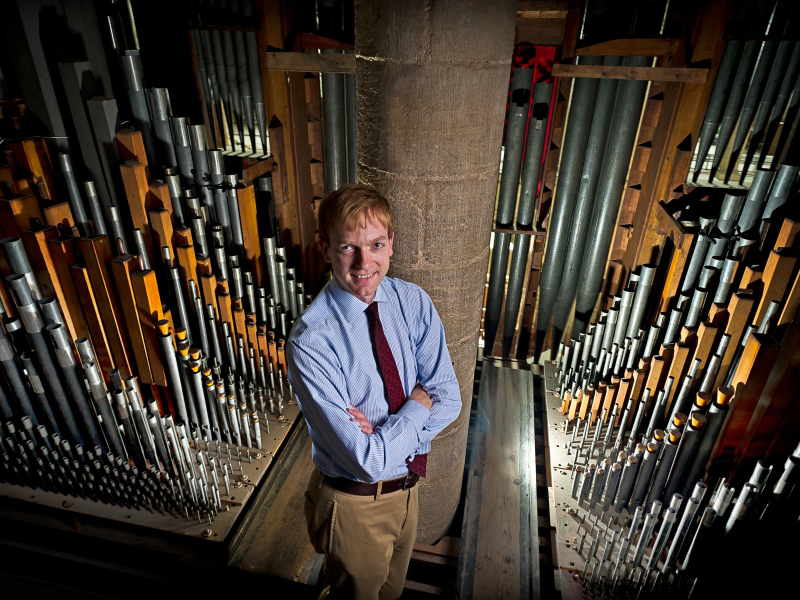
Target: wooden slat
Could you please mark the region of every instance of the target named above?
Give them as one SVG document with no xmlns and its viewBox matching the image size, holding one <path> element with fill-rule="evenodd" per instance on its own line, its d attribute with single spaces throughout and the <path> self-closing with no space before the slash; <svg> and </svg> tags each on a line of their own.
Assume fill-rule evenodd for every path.
<svg viewBox="0 0 800 600">
<path fill-rule="evenodd" d="M 741 340 L 745 327 L 749 325 L 748 318 L 754 303 L 754 298 L 741 291 L 733 295 L 728 305 L 729 316 L 727 325 L 725 329 L 725 333 L 731 336 L 729 343 L 724 356 L 721 361 L 717 378 L 713 387 L 715 389 L 723 385 L 737 348 Z"/>
<path fill-rule="evenodd" d="M 90 238 L 81 238 L 78 243 L 81 252 L 85 260 L 91 286 L 97 301 L 97 306 L 100 313 L 114 359 L 115 366 L 119 369 L 123 378 L 132 375 L 131 360 L 129 349 L 129 338 L 109 268 L 109 264 L 112 258 L 110 243 L 108 236 L 103 235 Z"/>
<path fill-rule="evenodd" d="M 576 49 L 575 54 L 579 56 L 673 56 L 676 51 L 681 40 L 673 38 L 625 38 L 602 42 Z"/>
<path fill-rule="evenodd" d="M 673 378 L 673 384 L 668 397 L 665 403 L 665 408 L 664 415 L 668 416 L 671 413 L 672 403 L 682 383 L 683 379 L 689 368 L 689 359 L 691 348 L 688 344 L 679 343 L 675 345 L 672 361 L 669 369 L 668 376 Z"/>
<path fill-rule="evenodd" d="M 110 263 L 111 271 L 114 276 L 121 309 L 124 317 L 136 368 L 136 373 L 143 384 L 155 384 L 151 368 L 151 360 L 160 362 L 159 356 L 149 357 L 134 294 L 131 277 L 134 272 L 138 270 L 138 258 L 132 255 L 126 254 L 115 257 Z"/>
<path fill-rule="evenodd" d="M 762 278 L 764 285 L 759 304 L 755 316 L 754 323 L 760 326 L 767 309 L 772 301 L 781 301 L 793 274 L 797 258 L 790 255 L 785 251 L 778 252 L 772 251 L 767 259 Z"/>
<path fill-rule="evenodd" d="M 796 318 L 800 304 L 800 272 L 798 272 L 792 285 L 778 320 L 778 329 L 776 335 L 777 339 L 781 339 L 785 330 L 792 321 Z"/>
<path fill-rule="evenodd" d="M 261 286 L 264 282 L 261 243 L 261 239 L 259 235 L 254 186 L 250 183 L 241 188 L 237 189 L 237 194 L 244 249 L 244 256 L 245 264 L 240 265 L 252 272 L 257 286 Z"/>
<path fill-rule="evenodd" d="M 74 265 L 70 269 L 78 296 L 82 305 L 95 351 L 95 355 L 104 377 L 108 379 L 108 371 L 115 368 L 114 359 L 98 305 L 89 277 L 88 269 L 81 265 Z"/>
<path fill-rule="evenodd" d="M 173 243 L 173 228 L 172 215 L 166 209 L 158 208 L 149 212 L 149 219 L 152 233 L 154 253 L 159 257 L 161 256 L 161 248 L 165 246 L 169 248 L 170 252 L 170 256 L 175 257 L 175 251 Z"/>
<path fill-rule="evenodd" d="M 269 72 L 309 72 L 332 73 L 356 73 L 356 59 L 355 54 L 325 54 L 294 52 L 267 52 L 266 56 Z"/>
<path fill-rule="evenodd" d="M 151 368 L 153 383 L 160 386 L 166 386 L 167 382 L 161 357 L 156 322 L 167 317 L 162 310 L 162 304 L 155 272 L 151 270 L 132 272 L 130 279 L 142 332 L 148 355 L 151 360 Z"/>
<path fill-rule="evenodd" d="M 72 324 L 78 337 L 91 337 L 91 333 L 85 316 L 80 298 L 71 272 L 70 267 L 76 263 L 75 250 L 75 243 L 78 238 L 68 237 L 56 237 L 48 241 L 50 259 L 52 263 L 52 269 L 58 279 L 61 289 L 61 296 L 57 296 L 64 316 L 69 313 Z"/>
<path fill-rule="evenodd" d="M 699 371 L 701 374 L 712 351 L 716 348 L 716 337 L 719 330 L 716 326 L 710 323 L 703 323 L 698 327 L 697 342 L 691 360 L 688 364 L 690 368 L 696 358 L 701 360 Z"/>
<path fill-rule="evenodd" d="M 554 64 L 553 69 L 553 76 L 565 78 L 572 77 L 631 80 L 703 83 L 708 79 L 709 70 L 701 68 L 650 67 L 596 65 L 576 65 Z"/>
<path fill-rule="evenodd" d="M 120 165 L 120 170 L 134 229 L 140 229 L 144 238 L 146 251 L 148 252 L 149 264 L 154 264 L 152 238 L 149 225 L 148 212 L 153 208 L 149 190 L 146 165 L 136 161 L 131 160 Z"/>
</svg>

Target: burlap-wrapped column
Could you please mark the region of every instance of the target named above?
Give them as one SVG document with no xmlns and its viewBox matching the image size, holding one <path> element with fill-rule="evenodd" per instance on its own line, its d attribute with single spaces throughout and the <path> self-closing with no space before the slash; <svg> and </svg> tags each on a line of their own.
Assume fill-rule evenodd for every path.
<svg viewBox="0 0 800 600">
<path fill-rule="evenodd" d="M 379 188 L 394 205 L 396 234 L 390 275 L 418 283 L 430 294 L 444 323 L 450 352 L 461 389 L 463 406 L 459 419 L 434 440 L 428 464 L 428 476 L 422 484 L 418 542 L 433 543 L 448 531 L 460 497 L 481 310 L 483 300 L 514 35 L 517 0 L 356 0 L 357 114 L 360 181 Z"/>
</svg>

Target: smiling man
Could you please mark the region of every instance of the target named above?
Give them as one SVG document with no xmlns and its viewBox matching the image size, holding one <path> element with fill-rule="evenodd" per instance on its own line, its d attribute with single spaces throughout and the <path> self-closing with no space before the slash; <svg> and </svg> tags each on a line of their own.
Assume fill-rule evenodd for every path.
<svg viewBox="0 0 800 600">
<path fill-rule="evenodd" d="M 460 393 L 447 349 L 442 323 L 429 296 L 417 285 L 386 276 L 393 252 L 394 232 L 391 206 L 375 188 L 355 183 L 341 188 L 324 199 L 319 210 L 320 249 L 334 276 L 297 321 L 287 343 L 289 377 L 307 421 L 316 471 L 309 482 L 305 503 L 309 537 L 316 551 L 326 555 L 330 598 L 391 599 L 400 597 L 416 535 L 418 508 L 418 479 L 425 476 L 431 440 L 460 414 Z"/>
</svg>

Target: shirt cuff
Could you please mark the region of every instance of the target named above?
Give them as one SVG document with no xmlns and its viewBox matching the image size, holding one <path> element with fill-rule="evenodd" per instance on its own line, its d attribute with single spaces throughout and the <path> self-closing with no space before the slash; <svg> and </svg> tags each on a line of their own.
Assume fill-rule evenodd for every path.
<svg viewBox="0 0 800 600">
<path fill-rule="evenodd" d="M 418 435 L 421 434 L 422 430 L 430 415 L 430 410 L 418 402 L 411 400 L 407 400 L 401 407 L 397 414 L 410 420 L 415 426 Z"/>
</svg>

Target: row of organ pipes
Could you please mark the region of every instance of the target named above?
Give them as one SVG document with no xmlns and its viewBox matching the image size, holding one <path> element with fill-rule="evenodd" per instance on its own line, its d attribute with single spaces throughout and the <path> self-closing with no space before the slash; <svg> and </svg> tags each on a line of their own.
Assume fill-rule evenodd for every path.
<svg viewBox="0 0 800 600">
<path fill-rule="evenodd" d="M 2 224 L 7 237 L 0 240 L 3 274 L 0 338 L 0 482 L 210 523 L 223 507 L 222 501 L 246 476 L 241 466 L 260 452 L 271 421 L 281 421 L 286 403 L 293 403 L 282 347 L 294 320 L 312 300 L 281 242 L 268 173 L 249 183 L 226 171 L 222 149 L 209 145 L 205 127 L 171 114 L 167 89 L 145 87 L 138 51 L 119 51 L 136 129 L 92 127 L 89 138 L 80 138 L 82 157 L 100 154 L 102 165 L 95 180 L 83 178 L 91 169 L 74 168 L 69 152 L 57 155 L 65 192 L 39 178 L 36 194 L 11 197 L 14 214 Z M 28 140 L 7 143 L 24 154 L 28 164 L 49 164 L 45 145 Z M 112 99 L 93 102 L 108 112 L 113 125 L 117 107 Z M 256 101 L 255 118 L 263 149 L 268 148 Z M 42 225 L 53 206 L 58 208 L 59 225 Z M 92 111 L 92 100 L 71 105 L 71 111 Z M 113 139 L 113 152 L 102 142 Z"/>
<path fill-rule="evenodd" d="M 753 561 L 753 548 L 775 541 L 777 523 L 796 525 L 800 508 L 797 486 L 800 445 L 788 456 L 772 453 L 777 465 L 753 455 L 755 433 L 771 437 L 778 432 L 764 430 L 755 402 L 768 402 L 767 411 L 790 412 L 796 399 L 796 374 L 788 361 L 797 353 L 799 328 L 795 320 L 800 298 L 795 280 L 798 246 L 798 224 L 785 216 L 797 198 L 798 167 L 783 164 L 778 170 L 758 168 L 751 189 L 725 193 L 721 203 L 706 202 L 700 207 L 686 207 L 677 217 L 685 226 L 699 226 L 675 297 L 662 313 L 654 310 L 662 296 L 653 287 L 657 264 L 642 265 L 631 274 L 626 287 L 585 331 L 575 332 L 570 342 L 561 342 L 553 353 L 563 430 L 568 436 L 567 454 L 570 458 L 572 509 L 585 527 L 576 548 L 585 560 L 581 580 L 586 597 L 616 596 L 651 597 L 672 593 L 694 597 L 719 590 L 732 563 Z M 757 374 L 759 360 L 770 376 Z M 716 557 L 710 566 L 706 558 L 710 552 Z"/>
</svg>

